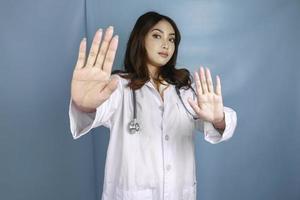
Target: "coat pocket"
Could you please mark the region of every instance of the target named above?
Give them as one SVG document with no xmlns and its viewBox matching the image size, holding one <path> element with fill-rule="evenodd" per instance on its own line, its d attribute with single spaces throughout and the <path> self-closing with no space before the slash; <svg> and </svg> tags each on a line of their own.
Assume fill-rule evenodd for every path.
<svg viewBox="0 0 300 200">
<path fill-rule="evenodd" d="M 150 189 L 136 190 L 124 190 L 117 188 L 116 191 L 116 200 L 153 200 L 153 189 L 149 188 Z"/>
</svg>

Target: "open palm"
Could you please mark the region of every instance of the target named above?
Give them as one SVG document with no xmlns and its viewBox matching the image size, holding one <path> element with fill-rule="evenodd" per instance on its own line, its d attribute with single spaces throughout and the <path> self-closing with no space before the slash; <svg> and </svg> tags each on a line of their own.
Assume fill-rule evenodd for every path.
<svg viewBox="0 0 300 200">
<path fill-rule="evenodd" d="M 78 58 L 73 74 L 71 85 L 71 95 L 72 99 L 78 107 L 85 111 L 92 112 L 108 98 L 117 87 L 117 79 L 111 79 L 111 71 L 117 48 L 118 42 L 118 36 L 113 37 L 113 27 L 110 27 L 106 30 L 103 42 L 101 44 L 102 35 L 102 31 L 100 28 L 95 34 L 89 55 L 86 62 L 86 39 L 83 39 L 80 44 Z"/>
<path fill-rule="evenodd" d="M 197 100 L 195 101 L 191 99 L 188 99 L 188 101 L 191 106 L 198 116 L 200 118 L 204 120 L 209 122 L 216 123 L 222 121 L 224 117 L 223 108 L 223 103 L 221 89 L 221 85 L 219 76 L 217 76 L 216 80 L 216 87 L 214 91 L 214 89 L 210 71 L 207 67 L 204 73 L 204 70 L 202 66 L 200 69 L 200 78 L 198 72 L 195 72 L 194 77 L 196 86 Z"/>
</svg>

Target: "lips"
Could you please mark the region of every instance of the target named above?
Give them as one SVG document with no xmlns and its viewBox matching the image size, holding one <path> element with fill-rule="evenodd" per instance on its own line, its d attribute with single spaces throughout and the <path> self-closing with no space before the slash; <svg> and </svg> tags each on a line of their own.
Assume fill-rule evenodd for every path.
<svg viewBox="0 0 300 200">
<path fill-rule="evenodd" d="M 164 52 L 159 52 L 158 54 L 163 57 L 165 58 L 168 57 L 168 53 Z"/>
</svg>

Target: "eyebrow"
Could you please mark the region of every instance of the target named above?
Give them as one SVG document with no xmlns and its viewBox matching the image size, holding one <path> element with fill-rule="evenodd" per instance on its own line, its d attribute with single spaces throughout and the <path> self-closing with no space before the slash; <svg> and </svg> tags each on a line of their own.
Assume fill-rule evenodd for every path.
<svg viewBox="0 0 300 200">
<path fill-rule="evenodd" d="M 158 29 L 153 29 L 152 32 L 156 30 L 162 33 L 164 33 L 162 30 Z M 175 37 L 175 33 L 171 33 L 168 35 L 174 35 Z"/>
</svg>

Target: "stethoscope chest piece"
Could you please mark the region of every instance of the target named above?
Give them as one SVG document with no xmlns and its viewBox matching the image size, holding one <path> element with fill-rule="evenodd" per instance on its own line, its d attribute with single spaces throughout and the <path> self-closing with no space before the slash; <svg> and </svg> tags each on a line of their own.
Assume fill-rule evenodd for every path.
<svg viewBox="0 0 300 200">
<path fill-rule="evenodd" d="M 129 124 L 129 133 L 132 134 L 139 133 L 140 127 L 139 123 L 138 123 L 136 118 L 134 118 Z"/>
</svg>

